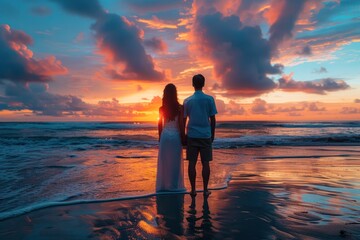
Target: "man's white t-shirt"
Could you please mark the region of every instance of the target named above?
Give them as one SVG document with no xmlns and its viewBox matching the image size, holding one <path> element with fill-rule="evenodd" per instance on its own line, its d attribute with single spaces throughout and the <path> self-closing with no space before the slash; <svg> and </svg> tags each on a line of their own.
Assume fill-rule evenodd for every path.
<svg viewBox="0 0 360 240">
<path fill-rule="evenodd" d="M 197 90 L 193 95 L 189 97 L 184 100 L 184 118 L 189 117 L 189 121 L 187 127 L 187 133 L 188 137 L 195 138 L 211 138 L 211 129 L 210 122 L 209 118 L 217 113 L 215 102 L 212 96 L 204 94 L 201 90 Z"/>
</svg>

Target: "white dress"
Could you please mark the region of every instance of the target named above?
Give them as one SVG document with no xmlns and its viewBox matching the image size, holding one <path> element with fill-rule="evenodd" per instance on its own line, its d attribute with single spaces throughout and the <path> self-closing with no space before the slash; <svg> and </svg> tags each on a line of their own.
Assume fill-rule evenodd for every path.
<svg viewBox="0 0 360 240">
<path fill-rule="evenodd" d="M 181 192 L 186 191 L 184 185 L 183 166 L 182 149 L 180 133 L 178 125 L 178 116 L 172 121 L 166 121 L 163 128 L 160 138 L 158 158 L 157 168 L 156 189 L 157 192 Z"/>
</svg>

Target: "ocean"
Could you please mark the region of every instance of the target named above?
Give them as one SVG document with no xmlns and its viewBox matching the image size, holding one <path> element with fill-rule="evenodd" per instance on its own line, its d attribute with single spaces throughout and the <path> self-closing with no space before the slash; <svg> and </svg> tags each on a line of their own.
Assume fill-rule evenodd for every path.
<svg viewBox="0 0 360 240">
<path fill-rule="evenodd" d="M 2 122 L 0 128 L 0 220 L 15 216 L 38 209 L 53 206 L 91 202 L 109 201 L 154 195 L 155 183 L 158 140 L 156 123 L 121 122 Z M 344 147 L 351 152 L 352 147 L 360 146 L 360 121 L 350 122 L 217 122 L 216 137 L 213 145 L 214 149 L 214 158 L 209 188 L 216 189 L 226 188 L 234 172 L 239 171 L 244 163 L 261 159 L 267 156 L 264 152 L 270 149 L 277 154 L 272 154 L 271 158 L 289 158 L 293 149 L 301 149 L 312 148 L 311 156 L 303 156 L 316 158 L 321 156 L 334 157 L 327 147 Z M 197 183 L 201 189 L 201 178 L 197 178 Z M 297 161 L 301 161 L 301 156 L 297 156 Z M 188 181 L 185 186 L 189 189 Z M 185 180 L 187 175 L 185 170 Z"/>
</svg>

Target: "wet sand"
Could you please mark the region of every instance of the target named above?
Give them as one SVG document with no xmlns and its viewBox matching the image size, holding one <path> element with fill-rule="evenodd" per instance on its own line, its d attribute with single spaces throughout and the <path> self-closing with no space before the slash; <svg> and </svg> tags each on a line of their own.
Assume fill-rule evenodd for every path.
<svg viewBox="0 0 360 240">
<path fill-rule="evenodd" d="M 194 200 L 187 194 L 161 195 L 128 200 L 54 207 L 39 210 L 0 222 L 0 239 L 163 239 L 227 239 L 360 239 L 360 147 L 329 147 L 255 148 L 245 153 L 256 157 L 241 164 L 233 173 L 228 188 L 220 190 L 213 190 L 209 198 L 204 199 L 200 191 Z"/>
</svg>

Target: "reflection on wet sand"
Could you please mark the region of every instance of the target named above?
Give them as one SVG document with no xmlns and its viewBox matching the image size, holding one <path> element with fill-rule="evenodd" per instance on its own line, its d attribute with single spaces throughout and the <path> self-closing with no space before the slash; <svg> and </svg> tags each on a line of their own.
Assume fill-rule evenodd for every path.
<svg viewBox="0 0 360 240">
<path fill-rule="evenodd" d="M 165 230 L 169 230 L 173 233 L 180 236 L 184 234 L 183 220 L 184 216 L 184 194 L 170 194 L 168 195 L 161 195 L 156 197 L 157 220 L 158 227 Z"/>
<path fill-rule="evenodd" d="M 200 192 L 194 199 L 187 194 L 174 194 L 153 196 L 128 200 L 55 207 L 36 211 L 0 222 L 0 239 L 7 239 L 159 239 L 323 239 L 360 239 L 360 184 L 359 180 L 360 164 L 360 150 L 357 146 L 351 149 L 344 147 L 308 148 L 281 148 L 253 149 L 239 152 L 253 156 L 259 156 L 251 161 L 242 162 L 232 173 L 232 179 L 227 189 L 213 191 L 207 199 Z"/>
<path fill-rule="evenodd" d="M 187 212 L 188 216 L 186 219 L 188 224 L 187 232 L 186 236 L 190 237 L 194 237 L 195 236 L 204 239 L 212 239 L 214 236 L 214 232 L 212 224 L 210 208 L 208 202 L 208 197 L 203 196 L 205 197 L 199 197 L 203 199 L 202 207 L 201 212 L 196 206 L 196 197 L 191 197 L 191 203 Z"/>
</svg>

